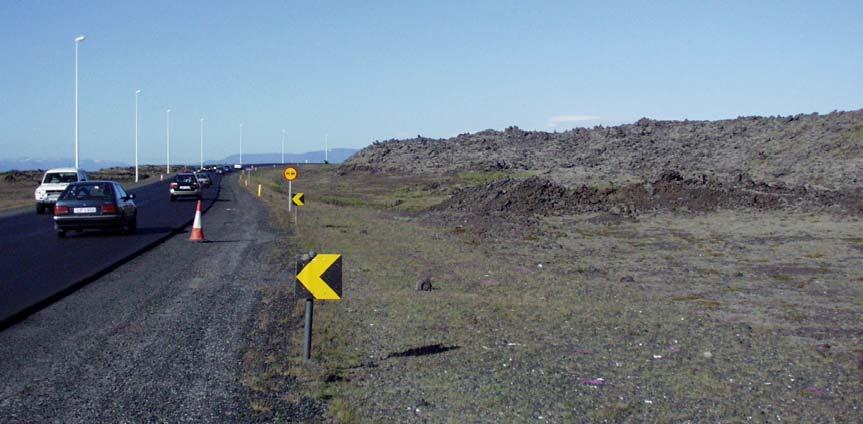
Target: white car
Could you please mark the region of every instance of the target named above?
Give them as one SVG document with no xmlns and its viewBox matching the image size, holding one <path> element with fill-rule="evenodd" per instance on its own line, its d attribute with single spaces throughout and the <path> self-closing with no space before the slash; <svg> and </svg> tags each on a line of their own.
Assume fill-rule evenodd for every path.
<svg viewBox="0 0 863 424">
<path fill-rule="evenodd" d="M 195 174 L 200 184 L 205 187 L 209 187 L 211 184 L 211 179 L 209 175 L 206 171 L 198 171 L 200 172 L 195 172 Z"/>
<path fill-rule="evenodd" d="M 184 196 L 193 196 L 200 200 L 202 197 L 202 193 L 200 184 L 195 173 L 180 173 L 175 175 L 174 180 L 169 184 L 170 201 L 175 201 L 177 197 Z"/>
<path fill-rule="evenodd" d="M 47 208 L 52 208 L 60 195 L 70 183 L 84 181 L 88 180 L 87 174 L 83 169 L 73 168 L 57 168 L 46 171 L 40 185 L 35 191 L 36 210 L 37 214 L 43 214 Z"/>
</svg>

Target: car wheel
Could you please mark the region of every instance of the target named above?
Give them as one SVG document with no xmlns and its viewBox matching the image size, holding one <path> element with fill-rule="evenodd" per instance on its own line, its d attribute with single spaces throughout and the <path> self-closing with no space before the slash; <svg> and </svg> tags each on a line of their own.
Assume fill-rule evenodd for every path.
<svg viewBox="0 0 863 424">
<path fill-rule="evenodd" d="M 175 196 L 171 195 L 170 197 L 170 201 L 172 202 L 176 201 L 176 200 Z"/>
<path fill-rule="evenodd" d="M 66 235 L 66 230 L 62 229 L 57 229 L 56 231 L 58 238 L 64 238 Z"/>
<path fill-rule="evenodd" d="M 45 206 L 42 204 L 36 204 L 36 213 L 40 215 L 44 214 L 45 210 Z"/>
<path fill-rule="evenodd" d="M 137 229 L 137 217 L 133 217 L 131 221 L 127 224 L 127 233 L 132 234 L 136 233 Z"/>
</svg>

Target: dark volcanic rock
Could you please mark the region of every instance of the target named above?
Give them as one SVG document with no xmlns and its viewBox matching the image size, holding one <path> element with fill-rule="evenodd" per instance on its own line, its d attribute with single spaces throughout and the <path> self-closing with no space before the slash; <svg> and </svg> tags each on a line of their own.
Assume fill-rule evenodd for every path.
<svg viewBox="0 0 863 424">
<path fill-rule="evenodd" d="M 644 118 L 632 124 L 610 127 L 580 128 L 558 133 L 527 131 L 512 127 L 502 131 L 487 130 L 473 134 L 462 134 L 454 138 L 437 140 L 422 138 L 377 142 L 355 154 L 341 166 L 340 173 L 360 171 L 418 174 L 467 171 L 524 170 L 545 171 L 568 187 L 578 186 L 585 175 L 598 180 L 620 180 L 631 179 L 673 181 L 696 178 L 743 182 L 750 180 L 771 183 L 781 182 L 790 186 L 812 185 L 834 190 L 855 190 L 863 174 L 858 164 L 863 160 L 863 110 L 822 115 L 815 114 L 787 117 L 745 117 L 716 121 L 660 121 Z M 675 174 L 662 174 L 667 170 L 674 170 Z"/>
<path fill-rule="evenodd" d="M 533 177 L 523 180 L 505 179 L 484 185 L 465 188 L 454 192 L 451 198 L 436 206 L 436 210 L 452 210 L 480 215 L 512 214 L 521 215 L 557 215 L 571 213 L 600 212 L 633 217 L 644 211 L 657 211 L 662 210 L 700 212 L 739 208 L 770 210 L 788 207 L 811 208 L 838 205 L 844 210 L 856 213 L 863 211 L 863 197 L 857 192 L 844 192 L 791 188 L 778 184 L 725 184 L 707 179 L 695 179 L 683 180 L 676 172 L 667 172 L 651 183 L 599 188 L 583 185 L 578 188 L 566 188 L 545 178 Z"/>
</svg>

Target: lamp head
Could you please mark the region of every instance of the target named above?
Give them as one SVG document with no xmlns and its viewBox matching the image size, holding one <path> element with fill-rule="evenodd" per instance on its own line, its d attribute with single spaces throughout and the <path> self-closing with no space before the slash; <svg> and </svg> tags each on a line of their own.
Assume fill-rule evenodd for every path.
<svg viewBox="0 0 863 424">
<path fill-rule="evenodd" d="M 79 43 L 85 40 L 86 37 L 83 35 L 81 35 L 77 37 L 73 40 L 77 43 Z"/>
</svg>

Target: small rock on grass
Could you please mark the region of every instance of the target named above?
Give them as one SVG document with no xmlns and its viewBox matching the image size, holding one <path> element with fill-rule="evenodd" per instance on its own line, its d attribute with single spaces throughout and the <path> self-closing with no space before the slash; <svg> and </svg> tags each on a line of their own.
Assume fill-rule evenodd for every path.
<svg viewBox="0 0 863 424">
<path fill-rule="evenodd" d="M 425 277 L 423 278 L 417 282 L 416 286 L 416 290 L 419 291 L 430 291 L 433 289 L 431 277 Z"/>
</svg>

